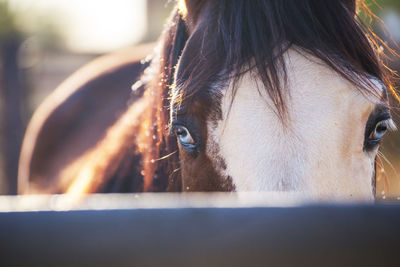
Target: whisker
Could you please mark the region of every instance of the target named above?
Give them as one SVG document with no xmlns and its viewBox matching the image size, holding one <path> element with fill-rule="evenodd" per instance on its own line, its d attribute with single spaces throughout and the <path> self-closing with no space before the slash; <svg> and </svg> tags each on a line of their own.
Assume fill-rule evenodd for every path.
<svg viewBox="0 0 400 267">
<path fill-rule="evenodd" d="M 375 172 L 380 174 L 383 177 L 377 176 L 376 180 L 377 178 L 376 182 L 380 181 L 380 178 L 383 178 L 384 185 L 384 189 L 382 192 L 383 196 L 384 194 L 384 193 L 389 191 L 389 186 L 390 188 L 388 176 L 384 169 L 384 167 L 382 161 L 383 154 L 378 151 L 378 152 L 377 156 L 378 160 L 376 160 L 377 166 L 379 169 L 376 169 Z"/>
<path fill-rule="evenodd" d="M 377 156 L 379 156 L 379 157 L 384 159 L 384 160 L 395 173 L 397 177 L 397 172 L 394 166 L 393 165 L 381 151 L 378 151 Z"/>
<path fill-rule="evenodd" d="M 151 162 L 159 161 L 165 159 L 166 159 L 171 156 L 178 152 L 178 150 L 176 150 L 173 152 L 168 154 L 157 159 L 152 159 Z"/>
<path fill-rule="evenodd" d="M 172 175 L 173 174 L 181 170 L 181 167 L 178 168 L 172 171 Z"/>
</svg>

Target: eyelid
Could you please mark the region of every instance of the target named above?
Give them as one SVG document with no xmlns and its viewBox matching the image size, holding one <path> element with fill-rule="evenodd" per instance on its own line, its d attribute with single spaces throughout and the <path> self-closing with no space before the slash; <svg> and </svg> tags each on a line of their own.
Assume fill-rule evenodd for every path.
<svg viewBox="0 0 400 267">
<path fill-rule="evenodd" d="M 184 122 L 178 119 L 173 119 L 171 122 L 171 127 L 177 126 L 180 125 L 178 126 L 183 126 L 185 125 Z"/>
<path fill-rule="evenodd" d="M 391 115 L 390 110 L 388 106 L 383 104 L 378 104 L 369 116 L 366 124 L 365 133 L 365 137 L 366 139 L 369 135 L 375 128 L 378 123 L 382 121 L 391 119 Z"/>
<path fill-rule="evenodd" d="M 181 126 L 186 127 L 184 123 L 180 120 L 176 119 L 173 119 L 170 124 L 168 128 L 168 132 L 169 134 L 173 134 L 174 131 L 176 127 Z"/>
<path fill-rule="evenodd" d="M 375 122 L 378 123 L 385 120 L 391 120 L 391 118 L 392 118 L 389 110 L 384 110 L 386 111 L 381 111 L 375 118 Z"/>
</svg>

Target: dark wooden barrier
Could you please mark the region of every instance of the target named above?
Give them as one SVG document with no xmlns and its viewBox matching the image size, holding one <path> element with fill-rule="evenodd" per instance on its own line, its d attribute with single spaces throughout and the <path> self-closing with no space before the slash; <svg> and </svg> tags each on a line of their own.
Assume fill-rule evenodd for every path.
<svg viewBox="0 0 400 267">
<path fill-rule="evenodd" d="M 0 266 L 24 265 L 29 266 L 297 266 L 400 266 L 400 205 L 358 205 L 338 204 L 312 205 L 290 206 L 299 199 L 292 197 L 279 207 L 276 202 L 264 201 L 263 196 L 251 197 L 238 197 L 234 195 L 187 195 L 146 194 L 142 195 L 93 196 L 79 203 L 64 197 L 0 197 Z"/>
<path fill-rule="evenodd" d="M 19 154 L 24 130 L 24 125 L 23 121 L 25 104 L 23 73 L 18 65 L 18 55 L 20 43 L 20 39 L 16 37 L 9 37 L 6 41 L 2 40 L 0 35 L 0 66 L 0 98 L 1 102 L 0 109 L 0 148 L 1 158 L 4 168 L 4 177 L 8 177 L 3 182 L 1 194 L 17 194 L 17 175 Z"/>
</svg>

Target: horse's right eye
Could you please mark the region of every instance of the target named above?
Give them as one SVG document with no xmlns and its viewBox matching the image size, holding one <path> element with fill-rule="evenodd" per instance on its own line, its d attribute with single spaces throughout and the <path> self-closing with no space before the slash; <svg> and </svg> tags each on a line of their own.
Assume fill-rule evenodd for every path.
<svg viewBox="0 0 400 267">
<path fill-rule="evenodd" d="M 195 146 L 195 142 L 189 131 L 186 127 L 182 126 L 175 126 L 175 127 L 174 131 L 178 139 L 183 146 L 186 146 L 190 148 L 194 148 Z"/>
</svg>

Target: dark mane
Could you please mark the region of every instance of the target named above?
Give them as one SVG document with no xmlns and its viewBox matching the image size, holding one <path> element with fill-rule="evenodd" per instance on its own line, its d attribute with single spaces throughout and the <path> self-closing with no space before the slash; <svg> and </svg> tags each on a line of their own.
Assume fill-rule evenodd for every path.
<svg viewBox="0 0 400 267">
<path fill-rule="evenodd" d="M 175 94 L 179 104 L 184 103 L 183 99 L 187 99 L 195 96 L 197 92 L 206 91 L 215 83 L 227 81 L 234 79 L 233 86 L 238 81 L 243 73 L 247 71 L 254 71 L 262 82 L 263 86 L 261 90 L 265 90 L 272 101 L 277 116 L 284 120 L 287 114 L 285 99 L 290 92 L 286 92 L 285 85 L 287 74 L 283 56 L 287 49 L 295 47 L 299 50 L 307 52 L 320 59 L 346 79 L 355 84 L 363 94 L 375 94 L 371 89 L 372 85 L 368 80 L 372 76 L 382 80 L 390 88 L 390 79 L 382 63 L 378 52 L 379 40 L 372 38 L 369 29 L 361 23 L 359 18 L 354 13 L 354 6 L 352 1 L 317 1 L 303 0 L 293 1 L 289 0 L 269 1 L 260 0 L 244 1 L 219 0 L 221 1 L 209 1 L 206 15 L 188 41 L 185 52 L 190 55 L 187 59 L 183 58 L 178 69 Z"/>
<path fill-rule="evenodd" d="M 210 96 L 213 85 L 230 81 L 236 84 L 244 72 L 255 71 L 264 86 L 259 90 L 265 90 L 272 101 L 276 115 L 284 122 L 287 118 L 286 99 L 290 96 L 285 87 L 287 75 L 283 55 L 291 47 L 311 54 L 320 59 L 346 79 L 355 84 L 362 94 L 374 94 L 369 80 L 371 76 L 378 78 L 395 94 L 391 85 L 390 73 L 385 69 L 377 49 L 380 43 L 369 34 L 369 29 L 363 25 L 354 13 L 354 1 L 286 0 L 269 1 L 261 0 L 219 0 L 217 1 L 204 1 L 202 8 L 184 18 L 183 10 L 176 9 L 172 14 L 160 41 L 160 49 L 155 56 L 150 67 L 154 74 L 150 82 L 145 85 L 144 99 L 147 103 L 143 111 L 136 112 L 134 103 L 124 116 L 126 121 L 141 121 L 141 126 L 133 126 L 121 119 L 118 125 L 112 127 L 104 140 L 93 150 L 78 160 L 79 166 L 65 172 L 68 177 L 85 167 L 91 170 L 93 183 L 88 192 L 94 192 L 112 180 L 135 179 L 140 182 L 130 189 L 134 191 L 180 191 L 179 166 L 176 139 L 168 133 L 168 124 L 177 109 L 184 108 L 196 98 Z M 106 153 L 100 162 L 97 156 L 111 146 L 113 153 Z M 197 21 L 197 28 L 189 35 L 189 25 Z M 138 166 L 134 171 L 132 165 Z"/>
</svg>

